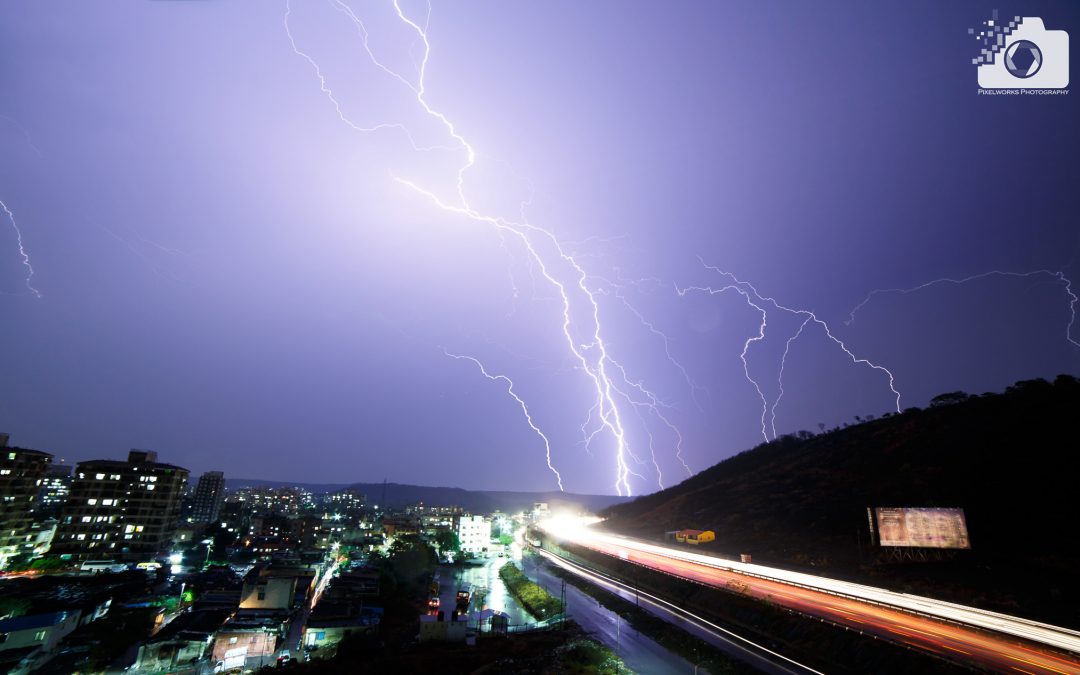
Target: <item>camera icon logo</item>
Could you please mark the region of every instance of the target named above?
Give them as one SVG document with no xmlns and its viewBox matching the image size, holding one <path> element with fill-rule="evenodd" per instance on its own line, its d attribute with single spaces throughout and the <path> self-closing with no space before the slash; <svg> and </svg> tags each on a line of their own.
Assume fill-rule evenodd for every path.
<svg viewBox="0 0 1080 675">
<path fill-rule="evenodd" d="M 980 55 L 972 61 L 978 66 L 978 86 L 984 89 L 1066 89 L 1069 83 L 1069 34 L 1063 30 L 1047 30 L 1041 17 L 1015 17 L 1010 22 L 995 25 L 995 21 L 988 21 L 986 30 L 979 35 L 984 37 Z"/>
</svg>

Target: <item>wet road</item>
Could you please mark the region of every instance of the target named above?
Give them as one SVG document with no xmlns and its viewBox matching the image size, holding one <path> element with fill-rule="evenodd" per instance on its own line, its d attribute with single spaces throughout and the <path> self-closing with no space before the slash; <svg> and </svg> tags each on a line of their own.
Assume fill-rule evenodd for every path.
<svg viewBox="0 0 1080 675">
<path fill-rule="evenodd" d="M 486 593 L 480 606 L 475 602 L 470 602 L 470 611 L 491 609 L 508 614 L 510 625 L 520 625 L 535 622 L 531 617 L 506 590 L 505 586 L 499 576 L 499 570 L 510 558 L 491 557 L 483 565 L 458 567 L 451 565 L 441 565 L 438 569 L 440 588 L 440 607 L 449 618 L 455 608 L 457 591 L 462 583 L 469 583 L 474 593 L 482 588 Z"/>
<path fill-rule="evenodd" d="M 568 616 L 592 637 L 611 649 L 635 672 L 644 674 L 695 673 L 694 665 L 660 645 L 646 635 L 638 632 L 617 614 L 608 609 L 568 582 L 565 587 Z M 552 573 L 551 568 L 545 563 L 536 564 L 537 558 L 531 556 L 525 564 L 528 577 L 537 582 L 556 598 L 561 596 L 563 580 Z"/>
</svg>

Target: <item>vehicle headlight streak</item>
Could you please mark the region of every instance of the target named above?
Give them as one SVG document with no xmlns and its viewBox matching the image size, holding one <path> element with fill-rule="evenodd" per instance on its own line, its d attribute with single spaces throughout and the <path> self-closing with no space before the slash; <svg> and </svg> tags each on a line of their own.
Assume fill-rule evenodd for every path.
<svg viewBox="0 0 1080 675">
<path fill-rule="evenodd" d="M 622 556 L 628 551 L 640 551 L 678 561 L 682 561 L 824 592 L 962 624 L 1027 639 L 1080 655 L 1080 631 L 1019 617 L 949 602 L 826 577 L 752 563 L 744 563 L 608 533 L 591 527 L 602 519 L 563 516 L 550 518 L 541 522 L 539 527 L 557 540 L 567 541 L 612 555 L 617 551 Z"/>
</svg>

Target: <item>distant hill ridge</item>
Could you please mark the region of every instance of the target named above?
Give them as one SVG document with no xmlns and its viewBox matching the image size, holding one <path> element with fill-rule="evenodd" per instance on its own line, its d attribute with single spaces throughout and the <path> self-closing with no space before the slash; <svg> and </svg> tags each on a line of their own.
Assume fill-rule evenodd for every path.
<svg viewBox="0 0 1080 675">
<path fill-rule="evenodd" d="M 663 532 L 685 527 L 715 530 L 717 540 L 708 548 L 729 554 L 749 552 L 760 562 L 815 569 L 923 591 L 928 583 L 958 598 L 982 597 L 989 606 L 1054 617 L 1080 627 L 1080 552 L 1077 457 L 1080 446 L 1080 380 L 1064 374 L 1051 383 L 1044 380 L 1020 381 L 1002 393 L 970 396 L 958 391 L 936 397 L 932 407 L 907 411 L 818 435 L 805 432 L 755 447 L 703 471 L 673 487 L 605 510 L 608 529 L 650 538 L 663 538 Z M 931 506 L 964 508 L 973 548 L 944 563 L 889 565 L 869 544 L 867 506 Z"/>
<path fill-rule="evenodd" d="M 420 502 L 432 505 L 459 506 L 466 510 L 487 513 L 499 510 L 505 513 L 512 513 L 532 508 L 535 502 L 547 502 L 552 509 L 562 506 L 577 510 L 583 509 L 594 512 L 627 500 L 622 497 L 607 495 L 584 495 L 554 491 L 542 492 L 476 491 L 450 487 L 437 487 L 392 483 L 356 483 L 316 484 L 249 479 L 226 479 L 227 487 L 231 490 L 247 487 L 301 487 L 318 494 L 350 488 L 366 494 L 368 504 L 380 504 L 385 486 L 386 507 L 397 508 Z"/>
</svg>

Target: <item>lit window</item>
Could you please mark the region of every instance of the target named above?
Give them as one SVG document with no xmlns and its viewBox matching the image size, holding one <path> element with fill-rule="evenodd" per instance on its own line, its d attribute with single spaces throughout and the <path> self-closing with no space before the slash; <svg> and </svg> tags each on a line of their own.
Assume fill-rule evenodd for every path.
<svg viewBox="0 0 1080 675">
<path fill-rule="evenodd" d="M 96 505 L 98 501 L 96 498 L 89 498 L 86 502 L 90 505 Z"/>
<path fill-rule="evenodd" d="M 106 477 L 104 473 L 98 473 L 94 476 L 96 480 L 102 480 Z"/>
</svg>

